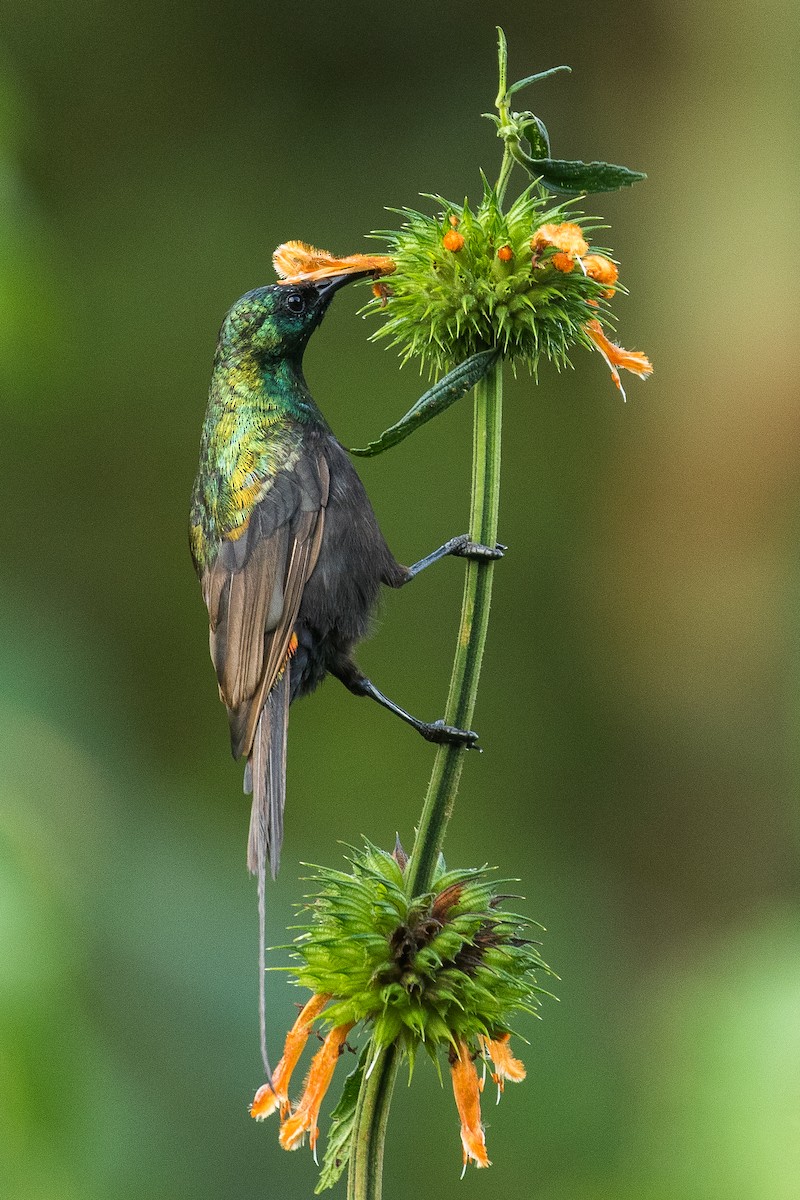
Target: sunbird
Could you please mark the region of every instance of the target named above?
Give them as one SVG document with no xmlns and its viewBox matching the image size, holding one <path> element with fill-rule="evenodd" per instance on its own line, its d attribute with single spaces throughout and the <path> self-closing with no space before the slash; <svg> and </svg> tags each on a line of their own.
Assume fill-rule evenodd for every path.
<svg viewBox="0 0 800 1200">
<path fill-rule="evenodd" d="M 501 557 L 503 548 L 477 545 L 466 535 L 456 536 L 410 567 L 398 563 L 387 546 L 360 478 L 308 390 L 302 367 L 304 350 L 337 291 L 345 284 L 374 272 L 352 271 L 316 281 L 267 285 L 246 293 L 228 312 L 219 334 L 191 504 L 190 546 L 210 621 L 210 649 L 222 700 L 228 711 L 233 758 L 246 760 L 244 790 L 253 795 L 247 854 L 248 869 L 258 877 L 261 1053 L 268 1079 L 272 1077 L 266 1050 L 264 1010 L 265 879 L 267 862 L 274 879 L 278 869 L 283 833 L 287 728 L 290 703 L 313 690 L 329 672 L 357 696 L 368 696 L 409 724 L 430 742 L 474 746 L 478 735 L 437 722 L 423 722 L 390 700 L 360 670 L 352 658 L 353 647 L 366 635 L 382 584 L 397 589 L 447 554 L 484 561 Z"/>
</svg>

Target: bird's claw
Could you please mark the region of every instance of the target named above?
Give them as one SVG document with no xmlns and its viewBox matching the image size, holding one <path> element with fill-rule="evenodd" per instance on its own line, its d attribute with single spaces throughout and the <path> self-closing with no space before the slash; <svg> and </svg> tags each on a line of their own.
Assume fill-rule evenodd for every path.
<svg viewBox="0 0 800 1200">
<path fill-rule="evenodd" d="M 471 541 L 468 535 L 463 535 L 463 538 L 459 539 L 450 553 L 454 556 L 482 562 L 494 561 L 503 558 L 508 547 L 504 544 L 498 542 L 494 548 Z"/>
<path fill-rule="evenodd" d="M 445 744 L 461 746 L 467 749 L 479 748 L 475 746 L 479 735 L 473 731 L 459 729 L 446 725 L 441 719 L 421 726 L 419 731 L 426 740 L 436 744 Z"/>
</svg>

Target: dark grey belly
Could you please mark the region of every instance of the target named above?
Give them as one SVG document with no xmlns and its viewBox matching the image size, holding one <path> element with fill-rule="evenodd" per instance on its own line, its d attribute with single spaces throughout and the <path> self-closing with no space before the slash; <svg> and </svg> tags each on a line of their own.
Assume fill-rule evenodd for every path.
<svg viewBox="0 0 800 1200">
<path fill-rule="evenodd" d="M 299 645 L 292 664 L 292 697 L 312 690 L 337 662 L 348 659 L 353 648 L 367 634 L 382 582 L 392 583 L 399 569 L 386 544 L 361 481 L 342 447 L 331 437 L 324 448 L 330 467 L 330 493 L 325 513 L 323 537 L 318 561 L 305 587 L 295 629 Z"/>
</svg>

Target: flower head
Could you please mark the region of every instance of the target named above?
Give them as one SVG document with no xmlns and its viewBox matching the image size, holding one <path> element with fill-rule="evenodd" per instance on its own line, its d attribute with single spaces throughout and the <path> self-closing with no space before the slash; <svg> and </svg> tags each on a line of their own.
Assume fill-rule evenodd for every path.
<svg viewBox="0 0 800 1200">
<path fill-rule="evenodd" d="M 316 1146 L 319 1109 L 349 1032 L 360 1023 L 371 1035 L 370 1056 L 393 1043 L 413 1063 L 420 1046 L 436 1061 L 443 1050 L 447 1054 L 461 1123 L 465 1160 L 489 1166 L 480 1118 L 479 1085 L 473 1059 L 481 1053 L 490 1056 L 497 1078 L 522 1079 L 525 1067 L 509 1053 L 509 1020 L 514 1011 L 536 1012 L 540 1001 L 535 972 L 549 973 L 527 931 L 530 920 L 507 912 L 486 870 L 447 871 L 441 862 L 429 894 L 410 899 L 404 887 L 405 856 L 387 854 L 369 845 L 363 851 L 352 854 L 352 873 L 320 869 L 315 877 L 322 889 L 307 906 L 311 918 L 294 944 L 297 982 L 314 993 L 287 1036 L 284 1054 L 273 1076 L 274 1099 L 261 1087 L 250 1111 L 258 1118 L 279 1109 L 283 1118 L 279 1141 L 285 1149 L 296 1149 L 308 1132 L 312 1149 Z M 301 1099 L 289 1114 L 288 1080 L 316 1019 L 323 1019 L 330 1030 L 313 1060 Z"/>
<path fill-rule="evenodd" d="M 617 382 L 619 365 L 594 336 L 612 318 L 608 302 L 619 289 L 618 270 L 607 251 L 590 247 L 591 235 L 599 220 L 575 212 L 570 201 L 556 205 L 535 181 L 503 213 L 497 194 L 487 183 L 478 209 L 430 196 L 441 209 L 435 216 L 408 209 L 401 210 L 402 228 L 380 234 L 387 242 L 395 266 L 391 298 L 381 297 L 382 326 L 374 336 L 387 338 L 401 349 L 403 360 L 418 356 L 435 371 L 447 370 L 480 351 L 496 349 L 512 363 L 524 363 L 535 372 L 543 356 L 560 368 L 568 364 L 570 351 L 575 345 L 601 349 Z M 378 303 L 367 307 L 379 312 Z"/>
</svg>

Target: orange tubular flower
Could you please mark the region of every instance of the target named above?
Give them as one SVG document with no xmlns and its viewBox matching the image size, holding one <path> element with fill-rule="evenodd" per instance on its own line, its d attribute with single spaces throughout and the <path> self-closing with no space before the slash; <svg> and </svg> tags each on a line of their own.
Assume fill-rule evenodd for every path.
<svg viewBox="0 0 800 1200">
<path fill-rule="evenodd" d="M 479 1168 L 491 1166 L 487 1154 L 480 1110 L 480 1087 L 477 1073 L 466 1042 L 459 1040 L 457 1057 L 451 1062 L 451 1072 L 455 1101 L 461 1121 L 461 1136 L 463 1151 L 464 1172 L 471 1159 Z"/>
<path fill-rule="evenodd" d="M 281 1127 L 279 1135 L 280 1145 L 287 1150 L 294 1150 L 299 1147 L 306 1132 L 310 1134 L 309 1141 L 316 1160 L 316 1144 L 319 1132 L 317 1122 L 322 1101 L 330 1084 L 336 1064 L 353 1023 L 334 1027 L 327 1035 L 321 1048 L 313 1058 L 303 1095 L 296 1109 Z"/>
<path fill-rule="evenodd" d="M 586 331 L 593 342 L 605 359 L 611 371 L 614 382 L 625 398 L 625 393 L 617 367 L 621 367 L 644 379 L 652 373 L 653 368 L 648 358 L 641 352 L 634 352 L 628 351 L 610 341 L 606 336 L 598 320 L 594 319 L 586 323 Z"/>
<path fill-rule="evenodd" d="M 614 293 L 614 286 L 618 278 L 618 269 L 614 263 L 604 255 L 596 254 L 591 254 L 582 258 L 581 262 L 586 275 L 600 283 L 610 285 L 604 296 L 611 297 Z"/>
<path fill-rule="evenodd" d="M 573 260 L 586 254 L 588 250 L 588 244 L 579 225 L 572 223 L 562 223 L 560 224 L 545 224 L 538 229 L 531 240 L 531 248 L 537 256 L 548 247 L 552 247 L 568 256 Z"/>
<path fill-rule="evenodd" d="M 494 1068 L 491 1076 L 498 1087 L 498 1101 L 504 1089 L 505 1081 L 520 1082 L 526 1078 L 526 1070 L 524 1064 L 511 1054 L 509 1045 L 510 1035 L 506 1033 L 497 1039 L 491 1039 L 484 1037 L 479 1038 L 484 1053 L 490 1058 Z"/>
<path fill-rule="evenodd" d="M 397 268 L 394 260 L 387 256 L 369 256 L 359 254 L 338 258 L 327 251 L 318 249 L 301 241 L 293 240 L 278 246 L 273 255 L 273 264 L 282 284 L 292 284 L 315 281 L 337 275 L 371 271 L 378 275 L 390 274 Z"/>
<path fill-rule="evenodd" d="M 559 271 L 566 274 L 572 272 L 575 266 L 575 258 L 568 253 L 559 251 L 553 255 L 549 261 L 552 266 Z"/>
<path fill-rule="evenodd" d="M 250 1113 L 253 1118 L 263 1120 L 279 1107 L 283 1117 L 289 1109 L 288 1088 L 291 1076 L 309 1037 L 313 1023 L 331 997 L 327 995 L 314 995 L 303 1008 L 285 1040 L 284 1052 L 272 1076 L 272 1086 L 266 1084 L 259 1088 L 250 1109 Z"/>
</svg>

